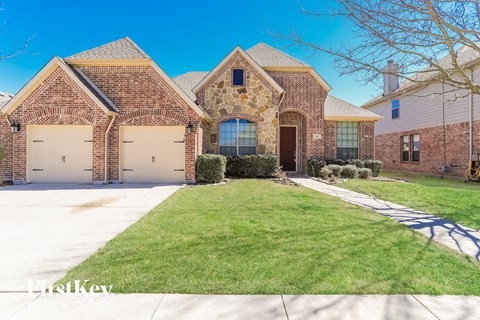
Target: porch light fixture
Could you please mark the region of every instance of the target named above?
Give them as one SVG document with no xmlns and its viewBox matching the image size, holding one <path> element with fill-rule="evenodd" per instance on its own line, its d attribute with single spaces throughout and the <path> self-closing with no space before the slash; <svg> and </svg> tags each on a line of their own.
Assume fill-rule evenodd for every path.
<svg viewBox="0 0 480 320">
<path fill-rule="evenodd" d="M 15 133 L 20 131 L 20 124 L 16 122 L 13 122 L 10 127 L 12 133 Z"/>
<path fill-rule="evenodd" d="M 187 133 L 190 134 L 192 132 L 193 126 L 191 123 L 192 122 L 189 122 L 186 128 L 187 129 Z"/>
</svg>

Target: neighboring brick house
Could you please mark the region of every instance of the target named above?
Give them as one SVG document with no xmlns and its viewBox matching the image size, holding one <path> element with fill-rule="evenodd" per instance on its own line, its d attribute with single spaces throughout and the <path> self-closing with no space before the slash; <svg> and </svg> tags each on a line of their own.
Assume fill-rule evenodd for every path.
<svg viewBox="0 0 480 320">
<path fill-rule="evenodd" d="M 385 86 L 383 94 L 366 103 L 361 107 L 383 117 L 383 120 L 377 122 L 375 127 L 376 155 L 378 159 L 383 161 L 385 168 L 408 171 L 448 174 L 460 176 L 465 173 L 472 153 L 480 152 L 480 110 L 478 106 L 480 102 L 478 95 L 472 95 L 466 90 L 456 90 L 452 87 L 438 83 L 428 85 L 416 82 L 408 81 L 399 82 L 398 76 L 394 76 L 394 72 L 385 78 Z M 468 75 L 473 77 L 474 82 L 479 83 L 480 79 L 480 54 L 476 51 L 462 47 L 457 53 L 458 59 Z M 447 68 L 450 63 L 450 58 L 446 57 L 438 62 Z M 394 71 L 398 67 L 392 60 L 387 67 Z M 416 77 L 425 77 L 426 73 L 419 73 Z"/>
<path fill-rule="evenodd" d="M 150 57 L 127 37 L 63 59 L 55 57 L 0 110 L 4 119 L 0 123 L 0 143 L 6 151 L 6 157 L 0 167 L 0 175 L 16 183 L 43 182 L 103 183 L 108 182 L 181 182 L 195 180 L 195 158 L 203 152 L 230 154 L 278 154 L 285 171 L 304 171 L 306 160 L 312 157 L 328 158 L 345 157 L 374 158 L 373 126 L 379 116 L 328 95 L 330 88 L 313 68 L 264 44 L 259 44 L 246 52 L 237 47 L 210 73 L 189 73 L 171 80 Z"/>
</svg>

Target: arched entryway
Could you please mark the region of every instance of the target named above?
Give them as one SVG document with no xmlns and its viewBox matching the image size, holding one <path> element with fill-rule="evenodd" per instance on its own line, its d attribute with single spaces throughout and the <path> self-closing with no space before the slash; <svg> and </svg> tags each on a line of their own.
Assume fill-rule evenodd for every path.
<svg viewBox="0 0 480 320">
<path fill-rule="evenodd" d="M 303 172 L 306 160 L 306 117 L 300 113 L 293 111 L 281 112 L 279 119 L 280 120 L 279 141 L 279 160 L 283 171 L 290 172 Z"/>
</svg>

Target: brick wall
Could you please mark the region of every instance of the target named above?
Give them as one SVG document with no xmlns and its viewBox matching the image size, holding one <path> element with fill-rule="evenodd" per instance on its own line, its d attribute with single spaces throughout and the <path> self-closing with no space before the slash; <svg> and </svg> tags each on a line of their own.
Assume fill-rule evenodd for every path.
<svg viewBox="0 0 480 320">
<path fill-rule="evenodd" d="M 2 174 L 5 179 L 20 182 L 27 180 L 27 125 L 61 125 L 66 124 L 87 125 L 94 125 L 94 135 L 93 180 L 103 180 L 104 171 L 104 149 L 103 132 L 109 120 L 108 116 L 88 96 L 62 69 L 57 67 L 29 96 L 9 117 L 11 121 L 20 123 L 21 127 L 20 133 L 10 134 L 6 121 L 2 121 L 1 127 L 2 137 L 1 143 L 7 150 L 7 156 L 2 166 Z"/>
<path fill-rule="evenodd" d="M 281 114 L 288 111 L 296 112 L 304 116 L 306 121 L 305 132 L 305 151 L 304 149 L 306 159 L 314 157 L 324 157 L 325 153 L 324 142 L 324 103 L 328 92 L 308 73 L 304 72 L 268 72 L 271 77 L 285 90 L 284 97 L 279 108 Z M 322 138 L 318 140 L 313 139 L 313 134 L 319 134 Z"/>
<path fill-rule="evenodd" d="M 119 126 L 131 125 L 142 126 L 152 126 L 177 125 L 187 126 L 189 122 L 195 127 L 191 134 L 185 136 L 185 179 L 191 179 L 195 178 L 195 162 L 196 158 L 195 147 L 195 135 L 200 123 L 200 118 L 189 106 L 158 74 L 154 69 L 148 66 L 130 66 L 126 67 L 118 66 L 90 66 L 81 68 L 82 72 L 120 109 L 120 114 L 115 121 L 109 135 L 109 180 L 119 180 Z"/>
<path fill-rule="evenodd" d="M 411 130 L 375 136 L 376 158 L 384 162 L 385 168 L 389 169 L 411 171 L 430 173 L 439 173 L 439 169 L 444 162 L 448 165 L 448 174 L 461 176 L 466 171 L 469 159 L 469 131 L 468 122 L 446 125 L 445 136 L 444 141 L 444 128 L 441 126 L 416 130 Z M 401 135 L 420 134 L 420 162 L 416 163 L 406 162 L 401 162 Z M 474 140 L 475 150 L 480 151 L 480 120 L 474 123 Z"/>
<path fill-rule="evenodd" d="M 360 153 L 359 155 L 361 159 L 375 159 L 375 136 L 374 134 L 375 122 L 362 122 L 358 124 L 360 129 L 359 131 L 360 137 Z"/>
</svg>

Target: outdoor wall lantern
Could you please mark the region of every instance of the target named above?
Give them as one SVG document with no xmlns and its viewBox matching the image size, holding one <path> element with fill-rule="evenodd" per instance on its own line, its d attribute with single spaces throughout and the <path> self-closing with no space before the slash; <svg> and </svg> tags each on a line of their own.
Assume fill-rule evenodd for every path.
<svg viewBox="0 0 480 320">
<path fill-rule="evenodd" d="M 10 127 L 11 128 L 11 132 L 14 133 L 19 132 L 20 130 L 20 124 L 16 122 L 13 122 Z"/>
<path fill-rule="evenodd" d="M 191 123 L 192 122 L 189 122 L 186 128 L 187 129 L 187 133 L 190 134 L 192 132 L 193 126 Z"/>
</svg>

